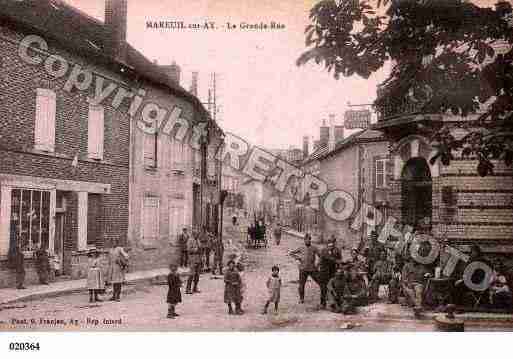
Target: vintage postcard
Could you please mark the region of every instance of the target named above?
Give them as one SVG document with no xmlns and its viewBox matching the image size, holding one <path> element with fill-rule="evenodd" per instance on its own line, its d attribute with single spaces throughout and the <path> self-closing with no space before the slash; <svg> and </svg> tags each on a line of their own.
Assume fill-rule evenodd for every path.
<svg viewBox="0 0 513 359">
<path fill-rule="evenodd" d="M 512 331 L 513 322 L 513 14 L 511 1 L 491 0 L 147 0 L 0 0 L 0 333 L 47 332 L 199 332 L 321 332 Z M 37 351 L 40 343 L 11 341 L 9 351 Z"/>
</svg>

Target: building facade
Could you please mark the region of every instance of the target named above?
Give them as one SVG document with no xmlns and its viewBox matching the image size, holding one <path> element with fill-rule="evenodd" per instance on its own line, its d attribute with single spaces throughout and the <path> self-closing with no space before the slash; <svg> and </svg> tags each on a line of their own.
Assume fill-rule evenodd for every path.
<svg viewBox="0 0 513 359">
<path fill-rule="evenodd" d="M 176 66 L 159 68 L 126 42 L 127 0 L 106 0 L 105 24 L 63 3 L 50 1 L 16 2 L 1 0 L 0 5 L 0 34 L 2 67 L 0 93 L 0 287 L 13 285 L 13 273 L 8 268 L 8 253 L 20 242 L 26 258 L 27 283 L 36 281 L 32 258 L 35 250 L 41 246 L 47 249 L 60 273 L 73 278 L 85 277 L 87 265 L 87 253 L 90 248 L 107 249 L 118 241 L 130 251 L 132 269 L 153 267 L 170 261 L 173 253 L 173 240 L 180 227 L 196 225 L 205 213 L 202 191 L 208 187 L 205 171 L 207 151 L 198 146 L 192 127 L 203 122 L 213 137 L 220 137 L 219 128 L 210 121 L 208 113 L 197 98 L 180 87 Z M 140 118 L 152 119 L 164 109 L 178 118 L 178 124 L 167 131 L 141 130 Z M 24 42 L 30 34 L 34 40 L 29 50 Z M 99 89 L 104 91 L 104 100 L 95 102 Z M 142 97 L 138 107 L 132 99 Z"/>
<path fill-rule="evenodd" d="M 387 195 L 391 185 L 390 181 L 392 172 L 387 140 L 383 137 L 381 132 L 367 129 L 352 135 L 337 144 L 334 150 L 327 152 L 319 158 L 320 164 L 320 177 L 328 186 L 329 190 L 342 190 L 350 194 L 354 200 L 355 209 L 350 219 L 343 221 L 336 221 L 326 215 L 325 211 L 322 211 L 321 230 L 325 238 L 334 235 L 345 248 L 361 247 L 365 245 L 368 234 L 374 227 L 365 225 L 360 230 L 353 230 L 350 225 L 356 220 L 362 220 L 357 218 L 360 209 L 364 203 L 377 208 L 384 212 L 388 211 Z M 334 210 L 339 211 L 344 208 L 337 208 Z M 365 214 L 372 217 L 374 213 Z M 334 206 L 340 206 L 336 202 Z"/>
</svg>

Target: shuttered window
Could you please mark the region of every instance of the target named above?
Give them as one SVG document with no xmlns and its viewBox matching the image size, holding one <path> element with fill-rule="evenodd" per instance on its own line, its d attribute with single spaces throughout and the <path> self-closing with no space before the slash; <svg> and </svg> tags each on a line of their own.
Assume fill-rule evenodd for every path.
<svg viewBox="0 0 513 359">
<path fill-rule="evenodd" d="M 157 134 L 144 134 L 144 146 L 143 150 L 144 154 L 144 163 L 145 167 L 149 167 L 153 168 L 157 167 Z"/>
<path fill-rule="evenodd" d="M 44 89 L 38 88 L 36 94 L 36 109 L 35 128 L 34 141 L 35 149 L 40 151 L 51 152 L 55 152 L 55 127 L 56 105 L 56 96 L 54 92 L 48 89 Z"/>
<path fill-rule="evenodd" d="M 143 198 L 142 221 L 142 242 L 145 244 L 150 244 L 158 239 L 159 229 L 159 197 L 148 197 Z"/>
<path fill-rule="evenodd" d="M 375 187 L 380 189 L 387 188 L 389 180 L 390 180 L 389 175 L 392 171 L 391 161 L 387 159 L 377 159 L 375 162 Z"/>
<path fill-rule="evenodd" d="M 104 141 L 104 108 L 101 106 L 91 104 L 89 107 L 88 124 L 88 154 L 89 158 L 96 159 L 103 159 Z"/>
<path fill-rule="evenodd" d="M 185 224 L 185 211 L 183 205 L 177 205 L 171 202 L 176 202 L 176 199 L 170 199 L 169 218 L 169 236 L 174 239 L 175 239 L 177 235 L 181 232 Z"/>
<path fill-rule="evenodd" d="M 176 170 L 183 171 L 184 169 L 184 162 L 185 151 L 184 147 L 185 147 L 184 143 L 183 143 L 179 141 L 172 141 L 171 144 L 171 168 L 172 170 Z"/>
</svg>

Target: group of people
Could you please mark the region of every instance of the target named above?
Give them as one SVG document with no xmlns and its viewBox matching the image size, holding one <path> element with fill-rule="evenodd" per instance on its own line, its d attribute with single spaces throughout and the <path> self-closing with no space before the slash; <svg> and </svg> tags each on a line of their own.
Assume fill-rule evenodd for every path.
<svg viewBox="0 0 513 359">
<path fill-rule="evenodd" d="M 102 302 L 100 295 L 104 293 L 106 286 L 112 284 L 112 294 L 111 301 L 120 301 L 122 285 L 125 281 L 125 275 L 128 270 L 129 260 L 129 256 L 116 240 L 113 247 L 108 253 L 108 266 L 105 270 L 103 269 L 100 256 L 101 252 L 96 249 L 89 250 L 89 263 L 87 279 L 87 286 L 89 293 L 89 302 Z"/>
<path fill-rule="evenodd" d="M 15 284 L 17 289 L 26 289 L 25 284 L 25 256 L 20 242 L 18 239 L 8 255 L 9 266 L 15 271 Z M 40 284 L 47 285 L 49 284 L 52 268 L 49 255 L 48 254 L 45 243 L 43 243 L 34 251 L 34 263 Z"/>
<path fill-rule="evenodd" d="M 310 235 L 306 233 L 303 246 L 289 253 L 292 257 L 298 261 L 299 267 L 299 280 L 298 285 L 299 303 L 304 303 L 305 297 L 305 286 L 309 276 L 320 286 L 320 309 L 329 309 L 335 312 L 342 313 L 349 313 L 355 310 L 355 306 L 364 305 L 368 302 L 368 292 L 363 270 L 363 264 L 358 256 L 354 256 L 350 261 L 343 261 L 341 251 L 336 245 L 336 239 L 332 237 L 324 248 L 320 249 L 312 244 Z"/>
<path fill-rule="evenodd" d="M 178 248 L 179 256 L 178 265 L 181 267 L 189 267 L 191 274 L 187 281 L 186 293 L 191 294 L 200 292 L 198 287 L 200 275 L 203 271 L 211 271 L 214 276 L 216 273 L 223 274 L 223 267 L 224 245 L 221 239 L 208 230 L 206 226 L 202 231 L 194 231 L 190 237 L 187 228 L 183 228 L 181 233 L 178 237 Z M 212 263 L 212 267 L 210 266 L 212 253 L 213 253 Z"/>
</svg>

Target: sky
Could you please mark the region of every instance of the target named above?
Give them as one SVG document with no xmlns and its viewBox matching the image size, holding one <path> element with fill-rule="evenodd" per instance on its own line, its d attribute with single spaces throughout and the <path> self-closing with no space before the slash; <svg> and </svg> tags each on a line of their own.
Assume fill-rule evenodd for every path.
<svg viewBox="0 0 513 359">
<path fill-rule="evenodd" d="M 386 78 L 384 69 L 367 80 L 356 77 L 335 79 L 320 66 L 314 64 L 298 67 L 294 63 L 305 48 L 304 41 L 304 30 L 308 23 L 309 10 L 317 0 L 128 0 L 128 42 L 150 59 L 164 65 L 176 62 L 182 69 L 181 85 L 189 90 L 193 70 L 199 72 L 199 98 L 206 103 L 211 74 L 215 71 L 217 80 L 217 101 L 220 106 L 219 123 L 222 128 L 265 148 L 288 148 L 292 146 L 301 147 L 302 138 L 306 135 L 318 140 L 320 121 L 327 118 L 330 113 L 336 114 L 336 123 L 341 123 L 348 104 L 371 104 L 376 97 L 376 86 Z M 154 29 L 146 28 L 146 21 L 182 21 L 187 24 L 214 20 L 217 30 L 200 30 Z M 70 4 L 100 20 L 104 20 L 104 0 L 65 0 Z M 251 24 L 269 23 L 272 21 L 286 25 L 284 30 L 226 30 L 226 21 L 238 26 L 243 22 Z"/>
</svg>

